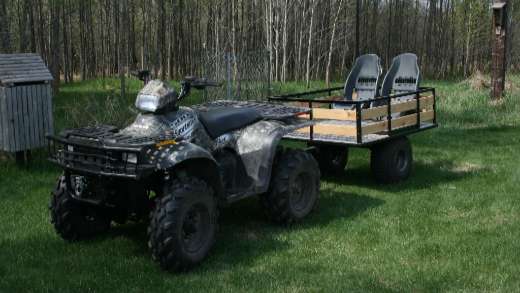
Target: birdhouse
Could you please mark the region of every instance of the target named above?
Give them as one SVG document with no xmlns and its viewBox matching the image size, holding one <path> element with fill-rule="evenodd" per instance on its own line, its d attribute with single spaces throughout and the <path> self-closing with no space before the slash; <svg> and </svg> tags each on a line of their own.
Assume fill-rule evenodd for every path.
<svg viewBox="0 0 520 293">
<path fill-rule="evenodd" d="M 506 26 L 506 3 L 504 2 L 494 2 L 492 6 L 493 11 L 493 15 L 495 30 L 496 34 L 500 34 L 502 30 L 503 27 Z"/>
</svg>

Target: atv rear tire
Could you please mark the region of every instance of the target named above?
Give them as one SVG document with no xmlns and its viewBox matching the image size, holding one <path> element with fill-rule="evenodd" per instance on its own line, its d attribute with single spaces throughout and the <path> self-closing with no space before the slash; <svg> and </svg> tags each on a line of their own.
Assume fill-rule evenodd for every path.
<svg viewBox="0 0 520 293">
<path fill-rule="evenodd" d="M 61 176 L 58 180 L 57 184 L 51 195 L 51 199 L 49 207 L 51 216 L 51 221 L 57 233 L 64 239 L 68 241 L 74 241 L 89 238 L 105 232 L 109 229 L 111 221 L 109 215 L 106 210 L 102 207 L 78 201 L 71 197 L 71 192 L 68 188 L 66 182 L 66 176 Z"/>
<path fill-rule="evenodd" d="M 332 174 L 338 174 L 344 171 L 348 161 L 348 148 L 343 146 L 323 145 L 321 146 L 316 146 L 315 157 L 319 165 L 320 169 L 323 173 Z"/>
<path fill-rule="evenodd" d="M 385 184 L 396 183 L 407 179 L 410 175 L 413 163 L 413 158 L 411 145 L 409 141 L 406 137 L 402 137 L 395 139 L 374 147 L 371 152 L 371 171 L 377 182 Z"/>
<path fill-rule="evenodd" d="M 165 190 L 164 196 L 157 199 L 155 208 L 152 212 L 150 224 L 148 229 L 149 243 L 153 258 L 158 261 L 163 269 L 174 271 L 186 270 L 201 262 L 207 255 L 214 244 L 216 238 L 218 210 L 213 191 L 204 181 L 191 177 L 174 180 Z"/>
<path fill-rule="evenodd" d="M 288 150 L 278 153 L 271 180 L 271 184 L 268 192 L 262 196 L 262 202 L 267 215 L 272 221 L 283 224 L 290 224 L 301 220 L 309 214 L 316 206 L 319 198 L 320 178 L 320 172 L 318 164 L 312 155 L 302 150 Z"/>
</svg>

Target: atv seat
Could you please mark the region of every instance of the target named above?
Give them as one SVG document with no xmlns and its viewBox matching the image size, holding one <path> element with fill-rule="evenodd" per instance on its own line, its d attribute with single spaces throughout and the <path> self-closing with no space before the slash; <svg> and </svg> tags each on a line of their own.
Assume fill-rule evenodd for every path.
<svg viewBox="0 0 520 293">
<path fill-rule="evenodd" d="M 382 69 L 380 63 L 380 58 L 374 54 L 366 54 L 357 58 L 353 67 L 346 81 L 344 89 L 344 97 L 345 101 L 374 99 L 377 95 L 379 78 L 382 72 Z M 332 105 L 333 108 L 354 108 L 354 105 L 344 105 L 337 103 Z"/>
<path fill-rule="evenodd" d="M 200 111 L 198 115 L 200 121 L 204 126 L 210 136 L 214 139 L 226 133 L 249 125 L 262 119 L 262 116 L 255 109 L 241 108 L 216 108 L 205 111 Z"/>
</svg>

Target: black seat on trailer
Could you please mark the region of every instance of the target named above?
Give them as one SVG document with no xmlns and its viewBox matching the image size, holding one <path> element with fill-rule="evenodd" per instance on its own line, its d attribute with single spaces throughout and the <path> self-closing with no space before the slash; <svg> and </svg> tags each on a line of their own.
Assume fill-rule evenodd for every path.
<svg viewBox="0 0 520 293">
<path fill-rule="evenodd" d="M 352 101 L 354 92 L 355 91 L 357 100 L 366 100 L 375 98 L 378 94 L 378 84 L 382 69 L 380 62 L 380 58 L 374 54 L 366 54 L 357 58 L 353 67 L 346 81 L 344 89 L 344 98 L 348 101 Z M 352 106 L 342 105 L 337 103 L 332 105 L 335 108 L 352 108 Z"/>
<path fill-rule="evenodd" d="M 395 57 L 390 68 L 385 76 L 382 87 L 381 96 L 387 96 L 393 94 L 400 94 L 417 91 L 420 83 L 420 72 L 418 64 L 418 59 L 416 55 L 411 53 L 405 53 Z M 397 100 L 408 100 L 414 98 L 414 95 L 397 98 Z"/>
<path fill-rule="evenodd" d="M 230 131 L 238 129 L 263 119 L 259 112 L 254 109 L 246 108 L 217 108 L 215 109 L 211 109 L 207 111 L 200 111 L 198 115 L 200 121 L 204 126 L 211 137 L 216 138 Z"/>
</svg>

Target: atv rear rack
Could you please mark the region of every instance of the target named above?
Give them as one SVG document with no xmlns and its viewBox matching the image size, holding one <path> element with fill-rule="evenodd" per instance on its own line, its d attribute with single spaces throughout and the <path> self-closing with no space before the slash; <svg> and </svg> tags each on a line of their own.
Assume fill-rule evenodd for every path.
<svg viewBox="0 0 520 293">
<path fill-rule="evenodd" d="M 245 101 L 221 100 L 210 102 L 193 106 L 193 109 L 201 110 L 205 110 L 215 108 L 242 108 L 255 109 L 262 117 L 266 119 L 281 120 L 295 117 L 296 116 L 304 114 L 309 114 L 311 110 L 305 107 L 297 107 L 286 105 L 269 103 L 265 102 Z"/>
<path fill-rule="evenodd" d="M 341 144 L 352 146 L 367 146 L 387 140 L 437 127 L 436 106 L 436 96 L 434 88 L 421 88 L 417 91 L 381 97 L 359 101 L 346 101 L 340 96 L 331 96 L 332 92 L 343 89 L 339 87 L 300 93 L 283 95 L 270 97 L 268 101 L 284 103 L 295 103 L 300 106 L 304 105 L 313 110 L 306 114 L 299 115 L 300 119 L 310 120 L 315 123 L 311 126 L 297 130 L 285 136 L 286 139 L 306 141 L 310 144 L 316 143 Z M 329 97 L 321 98 L 303 98 L 301 97 L 328 92 Z M 339 108 L 333 108 L 334 104 Z"/>
</svg>

